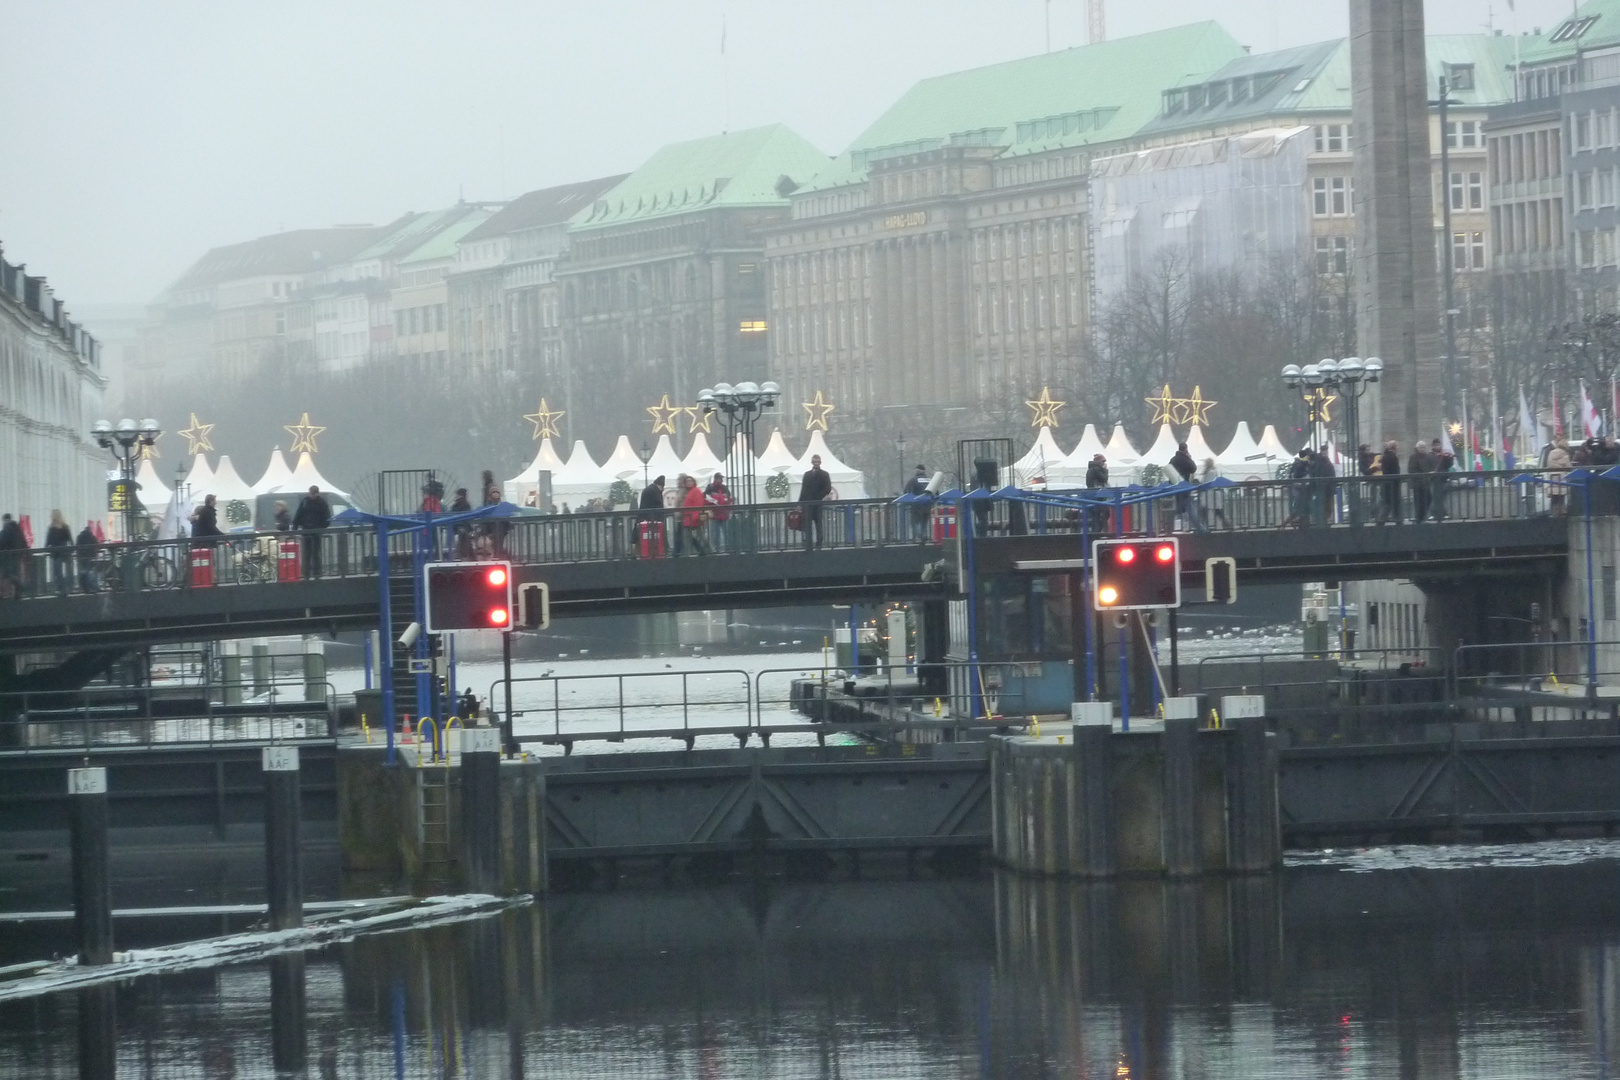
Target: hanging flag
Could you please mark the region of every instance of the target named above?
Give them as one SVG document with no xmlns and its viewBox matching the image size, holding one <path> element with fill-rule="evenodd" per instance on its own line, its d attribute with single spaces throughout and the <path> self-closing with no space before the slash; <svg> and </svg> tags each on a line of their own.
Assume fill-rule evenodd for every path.
<svg viewBox="0 0 1620 1080">
<path fill-rule="evenodd" d="M 1442 421 L 1440 432 L 1440 437 L 1443 451 L 1447 454 L 1451 455 L 1455 459 L 1456 456 L 1455 449 L 1450 437 L 1449 426 L 1446 422 Z"/>
<path fill-rule="evenodd" d="M 1501 469 L 1500 456 L 1503 446 L 1501 418 L 1497 390 L 1493 382 L 1491 390 L 1491 469 Z"/>
<path fill-rule="evenodd" d="M 1552 416 L 1555 441 L 1564 438 L 1565 430 L 1555 385 L 1551 392 L 1552 406 Z"/>
<path fill-rule="evenodd" d="M 1590 438 L 1601 434 L 1602 422 L 1589 396 L 1583 380 L 1579 383 L 1581 419 L 1584 437 Z"/>
<path fill-rule="evenodd" d="M 1519 390 L 1519 415 L 1520 435 L 1525 441 L 1525 448 L 1528 453 L 1539 449 L 1540 441 L 1539 432 L 1533 413 L 1527 404 L 1521 383 Z"/>
<path fill-rule="evenodd" d="M 1472 462 L 1470 468 L 1474 471 L 1484 471 L 1485 465 L 1481 453 L 1478 431 L 1476 427 L 1470 431 L 1470 441 Z"/>
</svg>

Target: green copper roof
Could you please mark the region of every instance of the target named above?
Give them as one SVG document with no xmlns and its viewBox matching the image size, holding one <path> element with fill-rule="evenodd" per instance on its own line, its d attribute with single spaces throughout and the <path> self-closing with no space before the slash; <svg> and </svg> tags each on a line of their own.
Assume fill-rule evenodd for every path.
<svg viewBox="0 0 1620 1080">
<path fill-rule="evenodd" d="M 826 166 L 826 156 L 786 126 L 778 124 L 668 145 L 658 150 L 638 169 L 570 219 L 573 232 L 722 207 L 786 207 L 787 199 L 777 188 L 784 176 L 797 185 Z"/>
<path fill-rule="evenodd" d="M 1540 35 L 1525 35 L 1520 37 L 1520 62 L 1526 66 L 1575 57 L 1577 48 L 1583 52 L 1620 44 L 1620 0 L 1588 0 L 1566 18 Z M 1507 55 L 1511 64 L 1513 38 L 1504 38 L 1508 42 Z"/>
<path fill-rule="evenodd" d="M 1006 146 L 1013 155 L 1128 139 L 1159 113 L 1161 90 L 1200 79 L 1244 54 L 1242 47 L 1218 23 L 1205 22 L 1048 53 L 926 79 L 913 86 L 807 186 L 816 189 L 862 180 L 871 159 L 925 151 L 948 144 Z"/>
<path fill-rule="evenodd" d="M 430 238 L 399 260 L 400 266 L 452 258 L 456 255 L 459 242 L 491 216 L 495 210 L 483 207 L 468 206 L 458 220 L 434 233 Z"/>
</svg>

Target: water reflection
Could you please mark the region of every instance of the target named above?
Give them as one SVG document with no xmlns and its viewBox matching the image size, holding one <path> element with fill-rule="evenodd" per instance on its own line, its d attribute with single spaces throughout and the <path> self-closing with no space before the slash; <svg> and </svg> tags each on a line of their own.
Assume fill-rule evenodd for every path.
<svg viewBox="0 0 1620 1080">
<path fill-rule="evenodd" d="M 0 1003 L 0 1078 L 101 1076 L 118 1076 L 565 1077 L 878 1076 L 1215 1078 L 1350 1076 L 1420 1078 L 1611 1077 L 1620 986 L 1620 892 L 1613 862 L 1532 867 L 1348 872 L 1336 867 L 1299 867 L 1273 878 L 1077 885 L 996 875 L 965 880 L 769 883 L 571 894 L 468 923 L 382 936 L 256 965 L 133 981 L 112 993 Z"/>
</svg>

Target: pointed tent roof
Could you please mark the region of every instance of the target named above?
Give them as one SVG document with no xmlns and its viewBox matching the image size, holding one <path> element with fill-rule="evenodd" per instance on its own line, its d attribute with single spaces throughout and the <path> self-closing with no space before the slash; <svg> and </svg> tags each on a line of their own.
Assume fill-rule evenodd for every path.
<svg viewBox="0 0 1620 1080">
<path fill-rule="evenodd" d="M 683 461 L 682 470 L 694 476 L 700 485 L 706 486 L 716 471 L 724 472 L 724 463 L 713 453 L 706 435 L 699 433 L 695 438 L 691 448 Z"/>
<path fill-rule="evenodd" d="M 557 500 L 606 498 L 614 477 L 607 473 L 590 455 L 583 440 L 576 440 L 567 461 L 552 476 L 553 497 Z"/>
<path fill-rule="evenodd" d="M 1030 483 L 1038 478 L 1051 485 L 1053 472 L 1063 468 L 1067 456 L 1060 448 L 1052 434 L 1050 426 L 1043 425 L 1029 450 L 1013 464 L 1013 480 L 1019 487 L 1028 487 Z"/>
<path fill-rule="evenodd" d="M 1143 457 L 1131 444 L 1122 424 L 1117 424 L 1102 451 L 1111 467 L 1118 465 L 1128 466 L 1136 464 Z"/>
<path fill-rule="evenodd" d="M 1291 461 L 1294 456 L 1281 442 L 1273 425 L 1268 424 L 1265 428 L 1259 441 L 1257 449 L 1259 453 L 1267 457 L 1268 465 L 1273 466 L 1277 463 Z"/>
<path fill-rule="evenodd" d="M 173 493 L 171 488 L 162 481 L 151 459 L 142 459 L 134 478 L 139 486 L 137 493 L 141 503 L 150 511 L 154 512 L 170 501 Z"/>
<path fill-rule="evenodd" d="M 772 432 L 765 448 L 757 458 L 755 471 L 756 501 L 765 501 L 765 482 L 774 474 L 792 475 L 799 470 L 799 458 L 789 450 L 782 436 L 780 429 L 776 428 Z"/>
<path fill-rule="evenodd" d="M 806 450 L 798 462 L 801 471 L 809 469 L 811 457 L 819 455 L 822 459 L 822 468 L 828 473 L 833 485 L 835 499 L 863 499 L 867 497 L 863 472 L 842 462 L 826 443 L 823 432 L 818 429 L 812 431 Z"/>
<path fill-rule="evenodd" d="M 660 475 L 666 476 L 666 491 L 674 491 L 676 479 L 684 469 L 682 458 L 675 450 L 668 434 L 661 434 L 647 463 L 648 476 L 655 478 Z"/>
<path fill-rule="evenodd" d="M 211 484 L 204 494 L 214 494 L 219 502 L 226 502 L 236 500 L 251 502 L 254 497 L 254 490 L 238 474 L 228 454 L 222 456 L 218 466 L 214 471 Z"/>
<path fill-rule="evenodd" d="M 1169 479 L 1176 479 L 1169 471 L 1169 462 L 1178 449 L 1178 441 L 1175 437 L 1170 424 L 1161 424 L 1155 443 L 1141 457 L 1140 465 L 1156 465 L 1165 470 Z"/>
<path fill-rule="evenodd" d="M 300 453 L 298 461 L 284 485 L 278 490 L 292 492 L 301 492 L 312 486 L 318 486 L 323 494 L 334 495 L 346 500 L 349 495 L 326 480 L 320 473 L 314 464 L 312 456 L 307 451 Z"/>
<path fill-rule="evenodd" d="M 1225 478 L 1239 481 L 1264 479 L 1271 470 L 1259 445 L 1253 437 L 1246 421 L 1240 421 L 1229 444 L 1217 459 L 1220 474 Z"/>
<path fill-rule="evenodd" d="M 266 469 L 258 482 L 252 485 L 252 489 L 256 495 L 281 491 L 290 478 L 292 473 L 280 448 L 273 449 Z"/>
<path fill-rule="evenodd" d="M 1206 460 L 1217 456 L 1208 443 L 1199 425 L 1195 424 L 1190 427 L 1186 441 L 1190 455 L 1193 459 L 1196 466 L 1201 471 Z"/>
<path fill-rule="evenodd" d="M 1065 466 L 1071 470 L 1078 469 L 1082 477 L 1093 456 L 1098 453 L 1107 454 L 1104 443 L 1098 435 L 1094 424 L 1087 423 L 1078 444 L 1065 460 Z"/>
<path fill-rule="evenodd" d="M 638 487 L 640 478 L 643 474 L 643 462 L 625 435 L 620 435 L 611 454 L 601 467 L 604 472 L 609 478 L 609 483 L 618 478 L 631 483 L 632 487 Z"/>
<path fill-rule="evenodd" d="M 210 466 L 205 453 L 198 453 L 194 458 L 190 469 L 185 476 L 184 483 L 194 499 L 199 499 L 208 494 L 213 493 L 212 488 L 214 473 Z"/>
<path fill-rule="evenodd" d="M 502 485 L 502 496 L 505 501 L 518 505 L 527 505 L 526 499 L 530 491 L 534 491 L 541 472 L 549 472 L 552 478 L 554 498 L 556 478 L 563 465 L 562 460 L 555 450 L 549 436 L 542 440 L 530 465 L 517 475 L 504 481 Z"/>
</svg>

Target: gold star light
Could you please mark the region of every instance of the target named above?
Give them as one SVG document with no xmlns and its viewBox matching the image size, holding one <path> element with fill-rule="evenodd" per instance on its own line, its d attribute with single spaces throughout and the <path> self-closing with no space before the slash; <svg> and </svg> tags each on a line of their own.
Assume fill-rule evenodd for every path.
<svg viewBox="0 0 1620 1080">
<path fill-rule="evenodd" d="M 1177 416 L 1179 399 L 1173 398 L 1168 383 L 1162 389 L 1160 395 L 1144 399 L 1154 412 L 1150 423 L 1159 424 L 1173 422 Z"/>
<path fill-rule="evenodd" d="M 711 432 L 710 427 L 714 413 L 697 406 L 687 406 L 683 411 L 690 417 L 689 434 L 701 432 L 707 434 Z"/>
<path fill-rule="evenodd" d="M 676 418 L 685 410 L 681 407 L 671 406 L 669 395 L 665 393 L 662 397 L 660 404 L 653 406 L 647 407 L 646 411 L 652 416 L 652 433 L 656 435 L 661 433 L 676 434 L 674 423 Z"/>
<path fill-rule="evenodd" d="M 1026 400 L 1025 405 L 1033 410 L 1032 427 L 1047 427 L 1056 426 L 1057 422 L 1056 412 L 1065 406 L 1066 402 L 1052 399 L 1048 387 L 1044 386 L 1038 399 L 1032 400 Z"/>
<path fill-rule="evenodd" d="M 825 401 L 823 392 L 817 389 L 814 399 L 809 402 L 801 403 L 807 414 L 806 430 L 828 431 L 828 417 L 834 409 L 834 405 Z"/>
<path fill-rule="evenodd" d="M 1460 436 L 1463 432 L 1463 428 L 1460 422 L 1453 421 L 1449 424 L 1448 433 L 1453 436 Z"/>
<path fill-rule="evenodd" d="M 308 452 L 312 454 L 317 453 L 316 436 L 326 431 L 325 427 L 310 424 L 309 414 L 304 412 L 298 425 L 287 425 L 283 428 L 292 435 L 294 440 L 291 447 L 290 452 L 296 454 L 302 452 Z"/>
<path fill-rule="evenodd" d="M 1331 423 L 1329 407 L 1333 402 L 1337 400 L 1337 396 L 1329 393 L 1323 388 L 1318 388 L 1311 391 L 1304 397 L 1308 408 L 1308 418 L 1310 423 Z"/>
<path fill-rule="evenodd" d="M 558 437 L 559 430 L 555 423 L 567 413 L 562 410 L 550 410 L 546 398 L 541 397 L 538 412 L 531 414 L 525 414 L 524 419 L 529 420 L 534 426 L 534 433 L 532 437 L 536 439 Z"/>
<path fill-rule="evenodd" d="M 215 425 L 201 423 L 194 413 L 190 413 L 190 426 L 177 432 L 188 441 L 187 456 L 195 456 L 200 452 L 208 452 L 214 449 L 209 438 L 209 434 Z"/>
<path fill-rule="evenodd" d="M 1203 425 L 1208 423 L 1208 411 L 1219 402 L 1202 398 L 1201 387 L 1196 386 L 1190 397 L 1175 400 L 1179 408 L 1179 415 L 1176 419 L 1178 423 Z"/>
<path fill-rule="evenodd" d="M 161 455 L 155 444 L 155 439 L 153 443 L 141 445 L 138 458 L 144 460 L 158 459 Z M 156 438 L 162 438 L 161 432 Z"/>
</svg>

